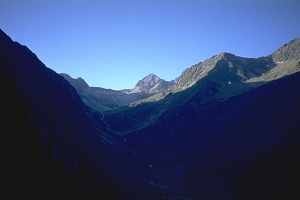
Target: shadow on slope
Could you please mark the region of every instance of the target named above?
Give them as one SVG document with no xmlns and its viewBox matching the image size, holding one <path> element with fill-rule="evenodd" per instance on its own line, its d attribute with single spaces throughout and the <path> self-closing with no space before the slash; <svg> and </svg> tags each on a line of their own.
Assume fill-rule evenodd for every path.
<svg viewBox="0 0 300 200">
<path fill-rule="evenodd" d="M 184 196 L 195 199 L 207 198 L 211 199 L 248 197 L 246 195 L 259 188 L 259 185 L 255 185 L 255 181 L 262 182 L 265 186 L 270 185 L 269 190 L 264 192 L 260 190 L 257 195 L 253 194 L 253 197 L 270 197 L 271 188 L 277 188 L 277 194 L 295 193 L 294 177 L 288 176 L 286 180 L 290 180 L 291 185 L 284 185 L 288 182 L 281 179 L 285 177 L 280 175 L 280 167 L 272 168 L 273 163 L 285 163 L 284 154 L 292 158 L 288 163 L 292 164 L 300 160 L 296 156 L 296 152 L 289 156 L 295 146 L 299 145 L 299 135 L 300 125 L 297 121 L 300 117 L 300 96 L 298 87 L 300 83 L 300 73 L 296 73 L 254 89 L 220 101 L 201 102 L 201 96 L 196 95 L 178 108 L 172 113 L 166 113 L 164 117 L 157 120 L 156 124 L 131 134 L 126 135 L 126 145 L 150 160 L 157 169 L 161 171 L 166 183 L 178 189 Z M 273 174 L 276 180 L 281 181 L 278 188 L 272 181 Z M 283 170 L 293 169 L 295 174 L 299 174 L 299 170 L 289 166 Z M 263 170 L 270 168 L 270 173 L 260 176 Z M 243 177 L 244 173 L 247 181 L 238 181 L 237 177 Z M 236 179 L 239 187 L 229 187 Z M 261 160 L 264 156 L 270 157 L 264 164 Z M 280 155 L 276 155 L 276 151 L 281 151 Z M 283 144 L 285 148 L 278 148 Z M 256 161 L 258 167 L 254 168 Z M 250 172 L 255 172 L 252 176 Z M 262 178 L 266 178 L 265 183 Z"/>
<path fill-rule="evenodd" d="M 2 199 L 21 198 L 47 198 L 51 199 L 72 198 L 102 198 L 109 199 L 118 198 L 120 193 L 107 175 L 96 166 L 93 155 L 97 151 L 99 159 L 104 159 L 105 153 L 101 144 L 100 137 L 93 137 L 96 133 L 86 114 L 87 110 L 83 105 L 75 90 L 61 77 L 51 70 L 45 67 L 29 49 L 13 41 L 1 31 L 0 36 L 0 72 L 3 110 L 1 114 L 1 153 L 2 167 L 1 175 L 2 179 L 1 192 Z"/>
</svg>

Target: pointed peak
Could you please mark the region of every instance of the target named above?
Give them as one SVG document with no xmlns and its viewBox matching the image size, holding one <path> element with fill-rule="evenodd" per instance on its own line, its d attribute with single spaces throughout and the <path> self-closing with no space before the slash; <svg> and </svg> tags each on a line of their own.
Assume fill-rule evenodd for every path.
<svg viewBox="0 0 300 200">
<path fill-rule="evenodd" d="M 235 55 L 231 53 L 225 52 L 220 52 L 222 53 L 218 54 L 224 58 L 230 58 L 235 57 Z"/>
<path fill-rule="evenodd" d="M 142 79 L 141 81 L 144 82 L 148 82 L 152 80 L 154 81 L 158 81 L 161 80 L 158 76 L 153 73 L 151 73 L 149 74 Z"/>
<path fill-rule="evenodd" d="M 154 77 L 154 78 L 158 77 L 159 78 L 158 76 L 153 73 L 151 73 L 144 77 L 145 78 L 150 78 Z"/>
</svg>

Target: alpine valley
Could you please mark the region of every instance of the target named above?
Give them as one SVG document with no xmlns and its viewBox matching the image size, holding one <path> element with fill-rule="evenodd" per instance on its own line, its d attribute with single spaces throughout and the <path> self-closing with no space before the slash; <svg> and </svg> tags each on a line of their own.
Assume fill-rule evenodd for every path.
<svg viewBox="0 0 300 200">
<path fill-rule="evenodd" d="M 300 38 L 293 39 L 269 55 L 257 58 L 243 58 L 227 52 L 223 52 L 188 68 L 179 77 L 167 82 L 153 74 L 146 76 L 131 89 L 115 90 L 89 86 L 82 78 L 75 79 L 66 74 L 59 74 L 45 66 L 29 48 L 14 41 L 0 29 L 0 55 L 1 119 L 1 172 L 0 199 L 7 199 L 247 199 L 299 199 L 300 161 L 300 89 Z"/>
</svg>

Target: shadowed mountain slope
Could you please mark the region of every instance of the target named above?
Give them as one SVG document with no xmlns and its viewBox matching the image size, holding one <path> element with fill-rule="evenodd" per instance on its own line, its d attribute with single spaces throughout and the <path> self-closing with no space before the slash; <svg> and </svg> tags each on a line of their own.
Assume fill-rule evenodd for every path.
<svg viewBox="0 0 300 200">
<path fill-rule="evenodd" d="M 193 199 L 218 199 L 222 198 L 235 199 L 272 198 L 299 197 L 296 180 L 300 178 L 299 165 L 293 165 L 299 162 L 299 135 L 300 125 L 297 120 L 300 116 L 300 109 L 299 105 L 300 95 L 298 87 L 300 83 L 300 73 L 296 74 L 274 81 L 252 90 L 221 101 L 212 101 L 205 103 L 201 103 L 202 95 L 196 95 L 183 105 L 167 111 L 157 119 L 155 124 L 131 134 L 126 135 L 126 145 L 150 160 L 157 169 L 161 171 L 162 177 L 176 188 L 181 191 L 181 196 Z M 272 166 L 278 163 L 279 166 Z"/>
<path fill-rule="evenodd" d="M 1 159 L 5 165 L 1 172 L 2 181 L 6 179 L 1 186 L 1 195 L 3 199 L 10 198 L 87 198 L 107 198 L 118 197 L 118 192 L 110 181 L 106 172 L 102 172 L 95 164 L 95 159 L 90 151 L 98 152 L 100 158 L 105 156 L 105 151 L 95 128 L 88 116 L 88 110 L 82 102 L 75 89 L 63 78 L 47 67 L 26 47 L 14 42 L 0 30 L 0 54 L 2 103 L 4 110 L 1 114 Z"/>
</svg>

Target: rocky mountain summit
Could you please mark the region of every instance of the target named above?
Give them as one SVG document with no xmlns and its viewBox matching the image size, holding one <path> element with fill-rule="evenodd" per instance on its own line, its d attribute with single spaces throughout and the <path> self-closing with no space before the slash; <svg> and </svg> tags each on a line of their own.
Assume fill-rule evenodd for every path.
<svg viewBox="0 0 300 200">
<path fill-rule="evenodd" d="M 138 82 L 134 88 L 130 90 L 129 89 L 129 93 L 139 93 L 143 92 L 148 93 L 155 93 L 162 92 L 168 89 L 174 85 L 175 85 L 175 81 L 166 81 L 162 79 L 161 79 L 157 76 L 155 74 L 151 73 Z"/>
</svg>

